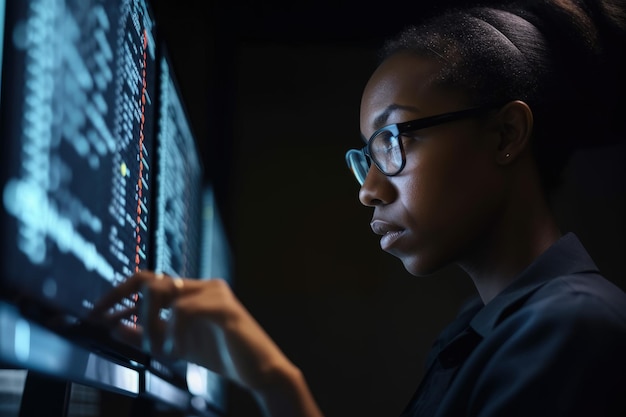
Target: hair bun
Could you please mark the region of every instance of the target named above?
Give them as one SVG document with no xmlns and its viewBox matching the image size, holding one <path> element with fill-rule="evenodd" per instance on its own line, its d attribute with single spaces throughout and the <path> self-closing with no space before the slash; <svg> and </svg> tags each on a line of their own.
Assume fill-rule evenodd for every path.
<svg viewBox="0 0 626 417">
<path fill-rule="evenodd" d="M 551 0 L 523 1 L 517 3 L 517 12 L 536 26 L 544 36 L 552 52 L 555 66 L 555 86 L 554 96 L 572 113 L 571 120 L 577 121 L 588 120 L 587 127 L 597 133 L 603 131 L 602 135 L 580 135 L 578 146 L 596 146 L 619 140 L 621 135 L 626 134 L 626 122 L 623 116 L 626 111 L 626 103 L 622 98 L 626 89 L 626 81 L 623 75 L 626 71 L 626 0 Z"/>
</svg>

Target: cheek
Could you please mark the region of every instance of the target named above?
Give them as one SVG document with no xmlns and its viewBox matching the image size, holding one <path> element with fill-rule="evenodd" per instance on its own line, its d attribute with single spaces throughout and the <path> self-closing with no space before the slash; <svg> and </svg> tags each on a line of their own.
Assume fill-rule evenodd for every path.
<svg viewBox="0 0 626 417">
<path fill-rule="evenodd" d="M 462 188 L 462 183 L 467 181 L 468 160 L 457 152 L 441 152 L 438 148 L 433 148 L 414 153 L 411 158 L 407 158 L 406 178 L 402 186 L 406 192 L 407 204 L 417 207 L 427 207 L 440 204 L 444 201 L 458 195 L 458 189 Z"/>
<path fill-rule="evenodd" d="M 476 220 L 481 215 L 476 212 L 486 209 L 490 201 L 497 193 L 497 174 L 494 170 L 495 163 L 491 161 L 487 153 L 469 146 L 426 149 L 407 160 L 407 174 L 397 188 L 403 191 L 400 197 L 413 224 L 421 229 L 437 229 L 453 227 L 462 228 L 463 223 Z"/>
</svg>

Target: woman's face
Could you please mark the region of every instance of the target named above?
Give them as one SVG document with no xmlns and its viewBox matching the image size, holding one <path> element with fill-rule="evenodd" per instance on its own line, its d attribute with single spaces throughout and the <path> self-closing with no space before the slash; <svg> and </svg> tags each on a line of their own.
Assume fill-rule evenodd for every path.
<svg viewBox="0 0 626 417">
<path fill-rule="evenodd" d="M 487 117 L 464 119 L 409 133 L 403 138 L 407 164 L 397 176 L 387 177 L 372 165 L 358 196 L 363 204 L 374 208 L 371 226 L 374 232 L 381 235 L 381 248 L 401 259 L 406 269 L 413 275 L 427 275 L 453 262 L 470 261 L 481 249 L 481 245 L 502 206 L 503 182 L 496 161 L 498 138 L 496 130 L 491 128 Z M 363 93 L 360 118 L 361 133 L 366 140 L 380 127 L 387 125 L 469 108 L 464 94 L 434 86 L 432 82 L 441 66 L 436 61 L 401 52 L 388 58 L 372 75 Z"/>
</svg>

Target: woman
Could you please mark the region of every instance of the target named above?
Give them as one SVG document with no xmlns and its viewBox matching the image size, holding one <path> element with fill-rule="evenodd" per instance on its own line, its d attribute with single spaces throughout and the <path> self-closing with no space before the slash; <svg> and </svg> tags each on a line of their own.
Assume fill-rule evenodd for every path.
<svg viewBox="0 0 626 417">
<path fill-rule="evenodd" d="M 626 407 L 626 294 L 602 277 L 577 238 L 571 234 L 561 235 L 550 209 L 548 196 L 558 183 L 558 174 L 572 151 L 611 135 L 598 127 L 612 124 L 605 116 L 616 100 L 603 94 L 620 73 L 611 53 L 622 50 L 620 20 L 606 2 L 584 4 L 557 1 L 453 10 L 408 29 L 386 45 L 381 62 L 363 91 L 360 129 L 367 146 L 361 150 L 350 150 L 345 157 L 361 186 L 359 201 L 373 209 L 372 230 L 381 236 L 381 248 L 399 258 L 411 275 L 426 276 L 452 263 L 460 265 L 474 282 L 480 297 L 463 307 L 456 320 L 443 330 L 429 356 L 425 377 L 402 416 L 624 416 Z M 94 310 L 104 312 L 118 299 L 141 289 L 146 294 L 144 339 L 153 352 L 172 355 L 206 366 L 250 390 L 267 416 L 322 416 L 301 372 L 281 351 L 220 279 L 201 281 L 165 277 L 142 271 L 121 285 Z M 174 313 L 170 323 L 159 320 L 159 309 L 170 305 Z"/>
</svg>

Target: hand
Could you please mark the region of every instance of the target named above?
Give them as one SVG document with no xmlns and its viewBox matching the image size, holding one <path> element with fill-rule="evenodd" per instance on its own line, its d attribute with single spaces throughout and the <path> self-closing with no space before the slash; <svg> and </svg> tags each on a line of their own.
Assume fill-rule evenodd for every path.
<svg viewBox="0 0 626 417">
<path fill-rule="evenodd" d="M 142 270 L 115 288 L 98 302 L 93 311 L 93 316 L 114 324 L 118 333 L 123 339 L 132 341 L 154 355 L 165 355 L 192 362 L 210 369 L 251 390 L 262 391 L 272 384 L 278 370 L 290 369 L 294 367 L 278 347 L 234 295 L 227 283 L 221 279 L 201 280 L 174 278 Z M 134 293 L 141 293 L 142 297 L 134 308 L 111 312 L 111 308 L 126 298 L 132 297 Z M 128 319 L 133 313 L 139 317 L 137 329 L 119 323 L 123 319 Z M 161 310 L 171 308 L 171 318 L 163 320 Z"/>
<path fill-rule="evenodd" d="M 143 270 L 131 277 L 100 300 L 94 308 L 93 316 L 101 321 L 116 324 L 116 329 L 143 346 L 145 350 L 156 355 L 166 355 L 191 362 L 212 370 L 251 391 L 266 416 L 277 417 L 323 417 L 299 369 L 293 365 L 235 296 L 226 282 L 221 279 L 200 280 L 173 278 Z M 135 306 L 121 311 L 111 309 L 125 299 L 138 293 L 142 295 Z M 139 325 L 135 328 L 118 323 L 134 315 L 138 316 Z M 166 321 L 161 318 L 162 309 L 170 309 L 171 315 Z"/>
</svg>

